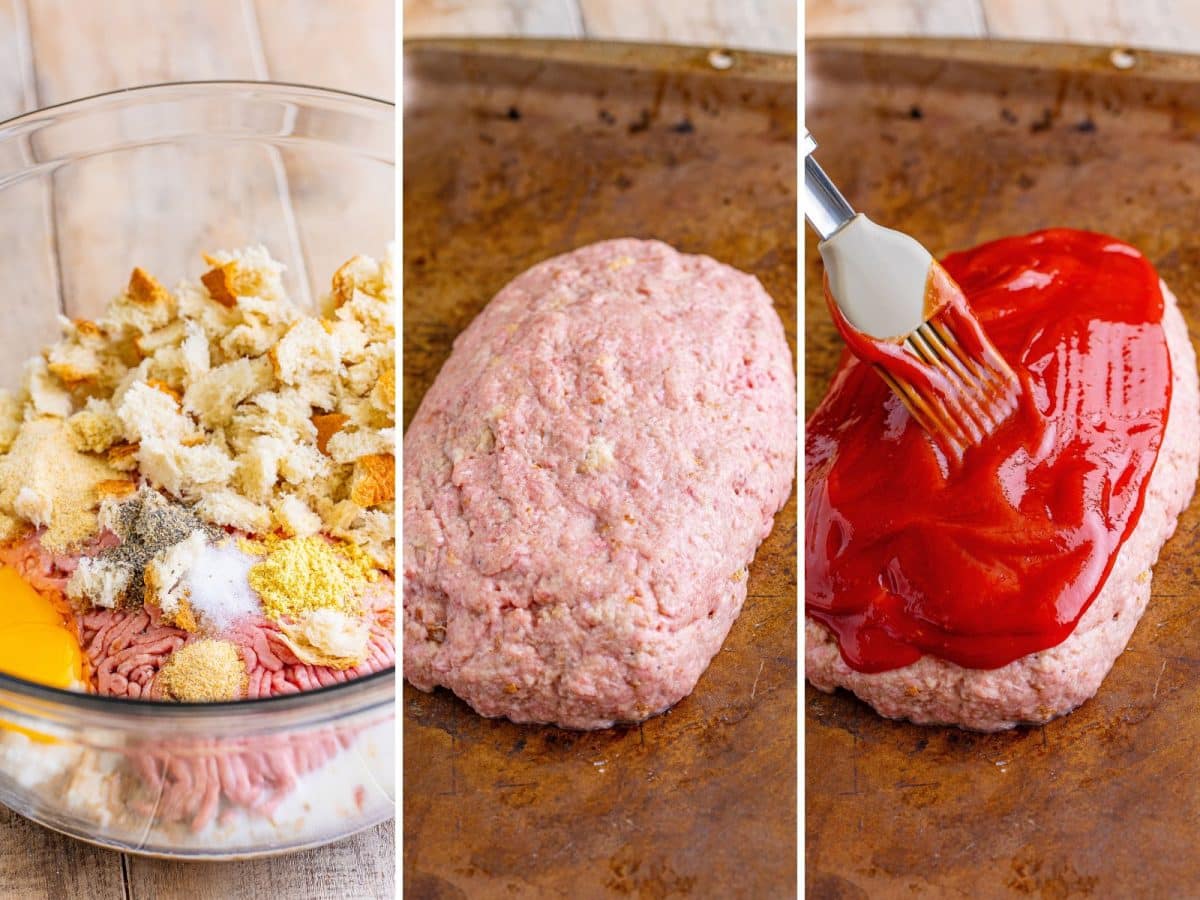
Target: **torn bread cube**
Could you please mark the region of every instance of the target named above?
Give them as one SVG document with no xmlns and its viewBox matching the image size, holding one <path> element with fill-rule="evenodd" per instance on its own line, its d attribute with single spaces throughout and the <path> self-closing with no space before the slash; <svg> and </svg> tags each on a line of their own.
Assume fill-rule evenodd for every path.
<svg viewBox="0 0 1200 900">
<path fill-rule="evenodd" d="M 380 264 L 369 257 L 357 255 L 343 263 L 335 272 L 331 280 L 331 289 L 324 305 L 324 311 L 328 314 L 353 300 L 356 291 L 378 294 L 383 289 Z"/>
<path fill-rule="evenodd" d="M 125 366 L 119 355 L 100 327 L 85 320 L 72 320 L 60 318 L 63 329 L 63 338 L 46 352 L 47 370 L 69 389 L 94 389 L 111 388 L 120 378 Z"/>
<path fill-rule="evenodd" d="M 394 365 L 389 365 L 381 374 L 375 386 L 370 392 L 370 399 L 375 408 L 381 412 L 394 416 L 396 405 L 396 375 Z"/>
<path fill-rule="evenodd" d="M 317 320 L 309 318 L 296 322 L 268 352 L 275 374 L 279 381 L 294 388 L 314 407 L 321 409 L 334 409 L 340 389 L 339 377 L 340 359 L 332 336 Z"/>
<path fill-rule="evenodd" d="M 171 393 L 144 381 L 138 381 L 131 385 L 123 395 L 116 414 L 123 426 L 123 434 L 126 440 L 132 442 L 143 442 L 149 439 L 178 442 L 194 430 L 193 423 L 181 412 L 179 402 Z"/>
<path fill-rule="evenodd" d="M 316 430 L 316 442 L 319 451 L 329 456 L 328 445 L 329 440 L 340 431 L 350 418 L 347 414 L 339 412 L 313 415 L 311 420 Z"/>
<path fill-rule="evenodd" d="M 218 290 L 223 296 L 219 299 L 214 296 L 214 300 L 223 305 L 236 305 L 241 297 L 252 297 L 273 301 L 285 299 L 282 277 L 285 267 L 271 257 L 263 245 L 253 245 L 240 250 L 230 251 L 220 251 L 204 255 L 205 262 L 211 267 L 208 280 L 201 279 L 207 288 L 210 281 L 218 285 Z M 221 274 L 212 275 L 214 271 Z"/>
<path fill-rule="evenodd" d="M 139 443 L 136 453 L 137 465 L 143 475 L 153 483 L 177 497 L 190 498 L 201 495 L 208 489 L 228 484 L 237 471 L 237 463 L 222 448 L 208 444 L 190 446 L 168 439 L 150 438 Z"/>
<path fill-rule="evenodd" d="M 244 495 L 256 501 L 262 502 L 270 499 L 279 476 L 280 460 L 286 456 L 290 449 L 287 443 L 276 437 L 265 435 L 259 435 L 252 439 L 248 447 L 238 458 L 238 483 Z"/>
<path fill-rule="evenodd" d="M 204 495 L 196 506 L 197 513 L 209 522 L 241 530 L 251 534 L 263 534 L 269 530 L 271 522 L 271 513 L 269 508 L 262 504 L 256 503 L 231 490 L 218 490 Z"/>
<path fill-rule="evenodd" d="M 371 344 L 367 349 L 361 361 L 345 368 L 343 376 L 343 385 L 346 391 L 356 397 L 367 397 L 377 385 L 387 370 L 394 368 L 394 348 L 391 341 Z"/>
<path fill-rule="evenodd" d="M 349 500 L 362 507 L 370 507 L 395 499 L 395 465 L 394 456 L 388 452 L 364 456 L 356 460 L 350 484 Z"/>
<path fill-rule="evenodd" d="M 117 608 L 123 600 L 132 580 L 133 571 L 131 567 L 120 565 L 110 560 L 82 556 L 67 583 L 66 590 L 67 596 L 77 603 L 87 602 L 100 607 L 111 609 Z"/>
<path fill-rule="evenodd" d="M 197 625 L 187 602 L 186 574 L 194 567 L 205 550 L 207 538 L 203 531 L 195 530 L 185 539 L 158 553 L 145 567 L 146 601 L 158 606 L 166 622 L 194 631 Z"/>
<path fill-rule="evenodd" d="M 182 319 L 175 319 L 163 327 L 155 331 L 140 335 L 134 339 L 134 343 L 141 356 L 151 356 L 161 349 L 168 347 L 177 347 L 184 339 L 187 332 L 187 322 Z"/>
<path fill-rule="evenodd" d="M 29 360 L 25 365 L 23 383 L 23 393 L 28 399 L 28 412 L 25 417 L 51 416 L 63 419 L 72 413 L 74 402 L 70 393 L 58 378 L 51 373 L 45 360 L 38 357 Z"/>
<path fill-rule="evenodd" d="M 104 317 L 99 324 L 107 331 L 117 334 L 145 335 L 167 326 L 175 314 L 176 299 L 152 276 L 141 268 L 135 268 L 131 274 L 127 289 L 110 304 Z"/>
<path fill-rule="evenodd" d="M 280 474 L 290 484 L 294 485 L 312 481 L 323 477 L 329 472 L 330 462 L 315 446 L 302 444 L 292 447 L 280 461 Z"/>
<path fill-rule="evenodd" d="M 109 465 L 119 472 L 133 472 L 137 467 L 137 455 L 140 448 L 137 443 L 121 442 L 110 447 L 105 455 Z"/>
<path fill-rule="evenodd" d="M 342 429 L 331 436 L 327 442 L 327 454 L 337 463 L 350 464 L 364 457 L 390 455 L 394 452 L 395 442 L 394 431 L 390 429 Z"/>
<path fill-rule="evenodd" d="M 321 518 L 300 498 L 292 494 L 285 494 L 272 507 L 272 520 L 285 535 L 296 537 L 307 537 L 321 532 L 322 524 Z"/>
<path fill-rule="evenodd" d="M 133 480 L 125 479 L 107 479 L 96 483 L 95 490 L 97 500 L 102 503 L 107 500 L 119 500 L 127 498 L 137 492 L 137 485 Z"/>
<path fill-rule="evenodd" d="M 270 389 L 274 382 L 270 363 L 262 357 L 254 359 L 241 358 L 211 369 L 193 382 L 187 389 L 184 399 L 184 409 L 198 416 L 202 423 L 210 428 L 228 423 L 232 419 L 236 405 L 253 395 Z"/>
</svg>

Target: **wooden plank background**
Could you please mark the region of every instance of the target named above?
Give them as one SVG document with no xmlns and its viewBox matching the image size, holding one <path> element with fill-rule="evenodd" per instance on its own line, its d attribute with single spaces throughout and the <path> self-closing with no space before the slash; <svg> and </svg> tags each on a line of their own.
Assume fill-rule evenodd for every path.
<svg viewBox="0 0 1200 900">
<path fill-rule="evenodd" d="M 79 96 L 146 83 L 211 78 L 275 79 L 340 88 L 387 99 L 394 98 L 394 6 L 391 0 L 215 0 L 125 0 L 100 4 L 87 0 L 0 0 L 0 119 Z M 395 829 L 391 822 L 330 847 L 270 860 L 216 864 L 187 864 L 145 859 L 106 851 L 49 832 L 0 807 L 0 897 L 24 900 L 177 898 L 227 900 L 386 898 L 394 897 Z M 45 219 L 0 224 L 0 242 L 24 241 L 44 254 L 46 228 L 52 228 L 50 199 L 34 196 L 30 203 L 44 203 Z M 38 267 L 34 287 L 49 297 L 58 294 L 53 264 Z M 52 328 L 52 308 L 31 303 L 20 305 L 45 319 L 45 329 Z"/>
<path fill-rule="evenodd" d="M 586 38 L 722 46 L 781 52 L 797 51 L 797 0 L 654 0 L 650 3 L 620 0 L 404 0 L 404 33 L 406 37 L 467 35 Z"/>
<path fill-rule="evenodd" d="M 897 35 L 989 38 L 1099 44 L 1200 53 L 1200 3 L 1190 0 L 996 0 L 807 0 L 805 11 L 806 37 L 865 35 Z"/>
</svg>

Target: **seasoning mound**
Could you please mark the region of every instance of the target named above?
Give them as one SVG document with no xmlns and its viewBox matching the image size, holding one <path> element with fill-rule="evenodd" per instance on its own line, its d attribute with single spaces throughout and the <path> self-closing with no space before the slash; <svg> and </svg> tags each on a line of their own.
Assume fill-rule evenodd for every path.
<svg viewBox="0 0 1200 900">
<path fill-rule="evenodd" d="M 142 488 L 128 501 L 105 504 L 100 518 L 104 527 L 119 539 L 120 543 L 93 556 L 83 557 L 68 584 L 68 595 L 75 601 L 89 601 L 94 605 L 111 608 L 121 605 L 139 606 L 144 603 L 149 576 L 151 589 L 161 596 L 165 588 L 158 568 L 150 564 L 166 552 L 197 534 L 200 541 L 217 539 L 222 531 L 204 523 L 192 512 L 180 504 L 171 502 L 151 488 Z"/>
<path fill-rule="evenodd" d="M 227 629 L 239 621 L 262 613 L 258 599 L 249 585 L 248 574 L 254 563 L 254 558 L 242 552 L 232 539 L 224 539 L 219 544 L 203 546 L 195 556 L 195 563 L 182 580 L 188 606 L 205 623 L 218 631 Z"/>
<path fill-rule="evenodd" d="M 246 693 L 248 677 L 242 656 L 235 644 L 224 640 L 202 639 L 185 645 L 173 653 L 160 670 L 156 682 L 157 691 L 163 699 L 171 699 L 184 702 L 214 702 L 241 699 Z"/>
<path fill-rule="evenodd" d="M 56 552 L 63 551 L 94 536 L 97 530 L 96 511 L 104 485 L 121 484 L 121 475 L 103 459 L 76 450 L 62 418 L 40 417 L 24 422 L 6 455 L 0 457 L 0 539 L 14 536 L 22 530 L 22 520 L 32 526 L 45 529 L 42 538 L 45 547 Z"/>
<path fill-rule="evenodd" d="M 361 559 L 355 560 L 319 536 L 279 540 L 269 539 L 254 548 L 265 553 L 265 558 L 249 570 L 249 583 L 260 597 L 264 613 L 272 619 L 296 618 L 312 610 L 327 609 L 353 614 L 359 613 L 358 595 L 368 580 L 369 569 Z"/>
</svg>

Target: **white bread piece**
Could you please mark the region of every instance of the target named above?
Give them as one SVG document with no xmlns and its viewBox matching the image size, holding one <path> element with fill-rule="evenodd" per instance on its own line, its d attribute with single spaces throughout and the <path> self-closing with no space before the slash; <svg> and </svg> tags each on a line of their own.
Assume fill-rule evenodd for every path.
<svg viewBox="0 0 1200 900">
<path fill-rule="evenodd" d="M 99 324 L 109 333 L 137 336 L 147 335 L 168 325 L 176 312 L 176 300 L 157 280 L 140 268 L 134 268 L 126 290 L 111 302 Z"/>
<path fill-rule="evenodd" d="M 270 362 L 263 357 L 254 359 L 240 358 L 211 369 L 191 383 L 185 391 L 183 405 L 185 410 L 196 415 L 206 427 L 213 428 L 227 424 L 232 418 L 235 406 L 255 394 L 268 390 L 274 385 Z"/>
<path fill-rule="evenodd" d="M 287 483 L 294 485 L 306 483 L 324 477 L 329 473 L 330 462 L 314 445 L 295 445 L 280 461 L 280 474 Z"/>
<path fill-rule="evenodd" d="M 237 463 L 222 447 L 203 444 L 188 446 L 169 439 L 151 438 L 143 440 L 137 445 L 136 454 L 137 465 L 143 476 L 177 497 L 191 499 L 214 487 L 227 485 L 237 472 Z"/>
<path fill-rule="evenodd" d="M 336 409 L 340 386 L 339 376 L 340 360 L 336 344 L 332 336 L 316 319 L 302 319 L 290 327 L 284 335 L 268 352 L 276 376 L 280 382 L 296 389 L 312 407 L 320 409 Z"/>
<path fill-rule="evenodd" d="M 285 494 L 272 506 L 272 519 L 275 525 L 287 535 L 297 537 L 307 537 L 319 533 L 322 527 L 321 518 L 301 499 L 293 494 Z"/>
<path fill-rule="evenodd" d="M 66 590 L 68 597 L 79 603 L 87 602 L 94 605 L 110 609 L 116 608 L 128 589 L 132 576 L 130 569 L 100 558 L 82 557 L 67 583 Z"/>
<path fill-rule="evenodd" d="M 393 454 L 395 449 L 395 434 L 393 428 L 379 429 L 344 428 L 331 436 L 326 443 L 326 453 L 336 462 L 342 464 L 351 464 L 363 457 L 378 454 Z"/>
<path fill-rule="evenodd" d="M 242 492 L 247 498 L 260 502 L 264 502 L 270 499 L 279 476 L 280 461 L 287 455 L 290 449 L 288 443 L 277 437 L 266 435 L 258 435 L 250 441 L 249 447 L 237 457 L 239 467 L 237 482 Z"/>
<path fill-rule="evenodd" d="M 251 534 L 263 534 L 269 530 L 271 522 L 271 511 L 267 506 L 253 502 L 231 490 L 217 490 L 205 493 L 195 508 L 198 515 L 210 522 L 244 531 Z"/>
<path fill-rule="evenodd" d="M 209 540 L 203 531 L 195 530 L 185 539 L 158 553 L 145 567 L 146 601 L 158 606 L 166 618 L 174 620 L 187 601 L 188 593 L 184 576 L 195 567 Z"/>
<path fill-rule="evenodd" d="M 170 442 L 178 442 L 195 431 L 192 422 L 181 412 L 179 404 L 175 398 L 145 381 L 137 381 L 130 385 L 122 395 L 116 414 L 123 426 L 124 439 L 131 442 L 143 442 L 153 439 Z"/>
<path fill-rule="evenodd" d="M 187 322 L 182 319 L 174 319 L 166 325 L 152 332 L 138 336 L 133 342 L 142 356 L 153 356 L 161 349 L 169 347 L 178 347 L 184 339 L 187 331 Z"/>
<path fill-rule="evenodd" d="M 25 364 L 22 391 L 23 395 L 28 398 L 28 406 L 24 418 L 29 419 L 45 416 L 64 418 L 72 413 L 74 404 L 70 392 L 64 388 L 60 380 L 49 371 L 47 362 L 39 356 L 31 359 Z"/>
</svg>

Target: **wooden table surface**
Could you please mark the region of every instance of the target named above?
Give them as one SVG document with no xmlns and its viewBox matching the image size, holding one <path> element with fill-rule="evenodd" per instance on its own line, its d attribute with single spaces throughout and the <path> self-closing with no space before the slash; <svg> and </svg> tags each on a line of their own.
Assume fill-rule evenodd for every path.
<svg viewBox="0 0 1200 900">
<path fill-rule="evenodd" d="M 207 0 L 195 3 L 167 0 L 124 0 L 104 4 L 85 0 L 0 0 L 0 120 L 37 107 L 117 88 L 164 81 L 203 79 L 266 79 L 299 82 L 344 89 L 388 99 L 394 97 L 394 42 L 393 3 L 388 0 Z M 18 900 L 182 898 L 228 900 L 287 897 L 291 900 L 350 900 L 394 897 L 395 829 L 391 822 L 330 847 L 269 860 L 233 863 L 178 863 L 144 859 L 95 848 L 49 832 L 0 807 L 0 898 Z"/>
<path fill-rule="evenodd" d="M 1107 0 L 1095 2 L 1080 0 L 805 0 L 805 37 L 865 35 L 898 35 L 987 38 L 1100 44 L 1138 47 L 1200 53 L 1200 4 L 1192 0 Z"/>
<path fill-rule="evenodd" d="M 798 0 L 757 0 L 745 3 L 686 0 L 655 0 L 651 2 L 631 2 L 627 0 L 471 0 L 404 0 L 404 33 L 406 37 L 456 36 L 460 35 L 582 38 L 722 46 L 790 53 L 796 52 Z"/>
</svg>

